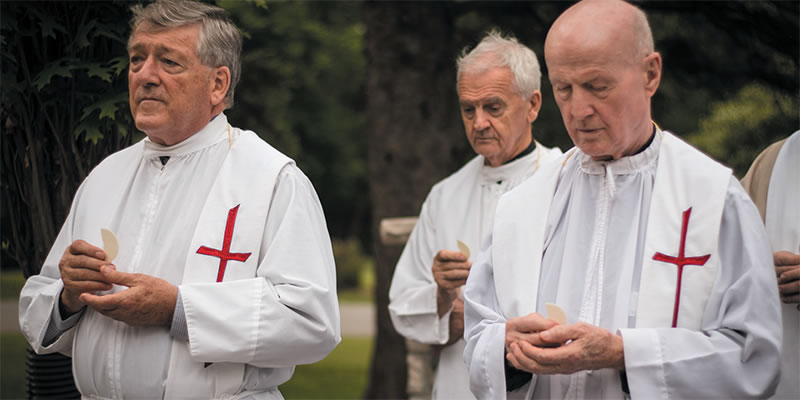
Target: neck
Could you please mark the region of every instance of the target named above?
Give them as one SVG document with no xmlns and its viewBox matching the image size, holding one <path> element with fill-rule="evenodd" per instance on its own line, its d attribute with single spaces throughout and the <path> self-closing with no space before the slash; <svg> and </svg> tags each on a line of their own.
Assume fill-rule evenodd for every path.
<svg viewBox="0 0 800 400">
<path fill-rule="evenodd" d="M 528 144 L 525 148 L 503 164 L 507 164 L 517 160 L 528 155 L 528 154 L 532 153 L 535 148 L 536 148 L 536 144 L 534 140 L 531 138 Z"/>
<path fill-rule="evenodd" d="M 649 135 L 645 136 L 647 139 L 633 151 L 624 153 L 616 157 L 612 155 L 608 155 L 602 156 L 592 157 L 593 160 L 598 161 L 611 161 L 620 159 L 626 157 L 632 156 L 640 153 L 647 149 L 652 142 L 656 132 L 655 124 L 651 122 L 650 129 L 651 131 Z"/>
<path fill-rule="evenodd" d="M 149 139 L 153 142 L 163 146 L 172 146 L 180 143 L 186 140 L 202 130 L 215 118 L 220 114 L 213 114 L 205 119 L 201 122 L 195 123 L 192 127 L 187 129 L 179 135 L 161 135 L 145 132 Z"/>
<path fill-rule="evenodd" d="M 493 167 L 498 167 L 510 163 L 531 153 L 535 149 L 536 145 L 533 139 L 531 130 L 527 134 L 522 136 L 522 138 L 517 145 L 517 150 L 508 158 L 504 160 L 497 160 L 500 162 L 493 162 L 486 158 L 485 157 L 484 164 Z"/>
</svg>

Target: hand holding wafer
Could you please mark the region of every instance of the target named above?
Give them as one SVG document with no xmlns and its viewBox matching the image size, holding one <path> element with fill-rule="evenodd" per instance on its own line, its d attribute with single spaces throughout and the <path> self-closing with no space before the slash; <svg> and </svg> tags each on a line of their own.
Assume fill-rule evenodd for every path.
<svg viewBox="0 0 800 400">
<path fill-rule="evenodd" d="M 64 288 L 61 294 L 60 307 L 64 317 L 76 313 L 86 305 L 79 297 L 83 293 L 90 293 L 109 290 L 113 287 L 100 272 L 100 266 L 110 264 L 109 253 L 83 240 L 76 240 L 68 246 L 59 262 L 59 269 Z M 100 231 L 105 240 L 107 234 Z"/>
<path fill-rule="evenodd" d="M 442 317 L 452 306 L 453 302 L 458 296 L 458 289 L 465 284 L 468 277 L 471 266 L 469 259 L 469 250 L 463 242 L 457 241 L 460 251 L 440 250 L 434 257 L 432 269 L 432 273 L 437 287 L 437 308 L 439 316 Z"/>
<path fill-rule="evenodd" d="M 116 237 L 113 232 L 107 229 L 103 228 L 101 230 L 101 237 L 103 241 L 103 249 L 106 254 L 106 261 L 111 264 L 118 254 L 119 250 L 119 246 L 118 241 Z"/>
<path fill-rule="evenodd" d="M 471 258 L 470 257 L 470 250 L 468 246 L 463 242 L 461 240 L 457 240 L 457 248 L 458 246 L 460 252 L 464 253 L 467 259 Z"/>
<path fill-rule="evenodd" d="M 455 290 L 465 284 L 471 267 L 471 263 L 468 258 L 464 253 L 447 250 L 441 250 L 435 255 L 432 270 L 434 279 L 440 289 L 450 289 Z"/>
<path fill-rule="evenodd" d="M 518 369 L 537 374 L 569 374 L 583 370 L 591 370 L 607 368 L 624 369 L 624 355 L 621 337 L 602 328 L 581 322 L 567 325 L 566 313 L 558 306 L 551 303 L 546 304 L 547 319 L 536 313 L 508 320 L 506 324 L 506 357 L 510 364 Z"/>
<path fill-rule="evenodd" d="M 562 308 L 557 305 L 553 303 L 547 303 L 545 304 L 547 315 L 548 313 L 548 318 L 560 324 L 567 324 L 567 319 L 566 314 Z"/>
</svg>

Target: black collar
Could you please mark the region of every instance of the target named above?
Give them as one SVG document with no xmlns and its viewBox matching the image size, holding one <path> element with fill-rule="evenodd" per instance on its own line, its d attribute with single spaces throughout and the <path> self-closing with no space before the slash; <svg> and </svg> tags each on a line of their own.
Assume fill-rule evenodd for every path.
<svg viewBox="0 0 800 400">
<path fill-rule="evenodd" d="M 647 142 L 640 148 L 634 153 L 634 155 L 642 152 L 648 148 L 651 144 L 655 138 L 656 130 L 655 125 L 653 128 L 653 132 L 651 136 Z"/>
<path fill-rule="evenodd" d="M 504 165 L 513 162 L 531 153 L 535 149 L 536 145 L 536 144 L 532 137 L 530 143 L 527 147 L 527 148 L 522 151 L 513 158 L 502 165 Z"/>
</svg>

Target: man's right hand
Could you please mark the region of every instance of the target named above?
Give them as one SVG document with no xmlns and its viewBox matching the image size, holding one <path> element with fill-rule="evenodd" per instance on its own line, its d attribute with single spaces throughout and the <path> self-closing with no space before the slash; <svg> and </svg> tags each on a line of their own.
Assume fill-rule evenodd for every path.
<svg viewBox="0 0 800 400">
<path fill-rule="evenodd" d="M 523 317 L 509 320 L 506 324 L 506 359 L 514 368 L 536 374 L 571 374 L 579 371 L 609 368 L 625 370 L 623 341 L 621 336 L 613 334 L 605 329 L 582 322 L 569 325 L 562 325 L 534 313 Z M 541 330 L 547 325 L 552 327 Z"/>
<path fill-rule="evenodd" d="M 450 309 L 454 301 L 458 296 L 458 289 L 466 283 L 472 263 L 467 258 L 465 254 L 457 251 L 441 250 L 435 255 L 432 270 L 435 281 L 437 285 L 437 310 L 440 318 L 446 314 Z"/>
<path fill-rule="evenodd" d="M 775 268 L 778 281 L 779 294 L 783 303 L 788 304 L 796 304 L 800 303 L 800 254 L 796 254 L 786 251 L 780 251 L 773 254 Z M 797 308 L 800 309 L 800 304 Z"/>
<path fill-rule="evenodd" d="M 525 316 L 509 319 L 506 323 L 506 330 L 505 343 L 506 351 L 510 353 L 510 346 L 519 341 L 525 341 L 535 346 L 542 347 L 553 347 L 558 346 L 562 343 L 550 343 L 544 342 L 538 334 L 559 324 L 551 319 L 547 319 L 537 313 L 532 313 Z"/>
<path fill-rule="evenodd" d="M 59 263 L 59 268 L 64 287 L 61 296 L 62 311 L 67 311 L 67 315 L 62 315 L 63 319 L 81 310 L 85 305 L 79 298 L 81 293 L 103 291 L 112 289 L 113 285 L 107 282 L 100 272 L 100 267 L 107 264 L 105 251 L 82 240 L 77 240 L 67 247 Z"/>
</svg>

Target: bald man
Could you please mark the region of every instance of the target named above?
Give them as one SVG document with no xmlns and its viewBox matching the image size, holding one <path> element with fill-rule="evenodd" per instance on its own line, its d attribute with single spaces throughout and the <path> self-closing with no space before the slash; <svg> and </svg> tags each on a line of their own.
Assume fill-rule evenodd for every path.
<svg viewBox="0 0 800 400">
<path fill-rule="evenodd" d="M 491 235 L 474 262 L 464 291 L 465 305 L 465 360 L 469 369 L 471 389 L 477 398 L 624 398 L 743 398 L 766 397 L 774 392 L 779 374 L 781 333 L 779 303 L 770 247 L 757 210 L 731 171 L 651 122 L 650 102 L 660 83 L 662 61 L 655 49 L 645 13 L 625 1 L 586 0 L 563 12 L 550 29 L 545 44 L 545 57 L 555 98 L 574 148 L 500 199 Z"/>
</svg>

